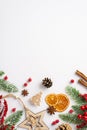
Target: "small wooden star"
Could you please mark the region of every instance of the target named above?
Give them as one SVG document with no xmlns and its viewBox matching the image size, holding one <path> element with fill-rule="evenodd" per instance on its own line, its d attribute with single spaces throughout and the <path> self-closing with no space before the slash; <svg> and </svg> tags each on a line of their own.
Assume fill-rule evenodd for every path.
<svg viewBox="0 0 87 130">
<path fill-rule="evenodd" d="M 25 113 L 26 111 L 26 118 L 19 126 L 19 127 L 24 128 L 28 130 L 49 130 L 49 129 L 43 121 L 43 119 L 45 111 L 40 112 L 36 114 L 35 114 L 28 109 L 26 109 Z"/>
<path fill-rule="evenodd" d="M 27 96 L 29 94 L 28 91 L 24 89 L 24 91 L 23 89 L 21 94 L 24 96 Z"/>
</svg>

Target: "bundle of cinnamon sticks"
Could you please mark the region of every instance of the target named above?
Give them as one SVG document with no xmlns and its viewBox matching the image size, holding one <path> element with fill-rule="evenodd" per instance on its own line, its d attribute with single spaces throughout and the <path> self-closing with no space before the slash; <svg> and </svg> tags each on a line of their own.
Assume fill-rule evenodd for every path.
<svg viewBox="0 0 87 130">
<path fill-rule="evenodd" d="M 81 77 L 78 81 L 79 83 L 86 87 L 87 87 L 87 79 L 86 75 L 85 75 L 81 72 L 78 70 L 76 70 L 76 74 Z"/>
</svg>

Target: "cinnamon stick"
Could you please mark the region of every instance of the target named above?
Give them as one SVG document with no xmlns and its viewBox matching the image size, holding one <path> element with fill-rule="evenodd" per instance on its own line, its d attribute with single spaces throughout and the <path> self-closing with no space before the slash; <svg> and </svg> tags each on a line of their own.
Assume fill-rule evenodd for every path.
<svg viewBox="0 0 87 130">
<path fill-rule="evenodd" d="M 77 69 L 76 74 L 82 78 L 86 81 L 87 81 L 87 77 L 81 72 L 78 70 Z M 82 82 L 82 81 L 81 80 L 81 82 Z"/>
<path fill-rule="evenodd" d="M 85 80 L 81 79 L 79 79 L 78 82 L 79 83 L 86 87 L 87 87 L 87 82 Z"/>
</svg>

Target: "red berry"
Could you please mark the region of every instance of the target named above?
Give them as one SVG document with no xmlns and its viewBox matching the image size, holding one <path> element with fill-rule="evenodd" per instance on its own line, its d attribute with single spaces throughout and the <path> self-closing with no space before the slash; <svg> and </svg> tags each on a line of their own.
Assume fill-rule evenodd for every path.
<svg viewBox="0 0 87 130">
<path fill-rule="evenodd" d="M 15 127 L 13 126 L 12 125 L 11 130 L 14 130 Z"/>
<path fill-rule="evenodd" d="M 81 94 L 78 95 L 81 97 L 83 97 L 83 95 Z"/>
<path fill-rule="evenodd" d="M 23 86 L 25 87 L 29 84 L 26 83 L 25 82 Z"/>
<path fill-rule="evenodd" d="M 86 125 L 86 122 L 85 122 L 80 125 L 83 127 Z"/>
<path fill-rule="evenodd" d="M 87 94 L 84 94 L 82 97 L 87 101 Z"/>
<path fill-rule="evenodd" d="M 28 82 L 31 82 L 32 80 L 32 78 L 30 78 L 29 77 Z"/>
<path fill-rule="evenodd" d="M 5 130 L 8 128 L 8 125 L 3 126 L 5 127 Z"/>
<path fill-rule="evenodd" d="M 59 123 L 59 120 L 54 121 L 57 123 Z"/>
<path fill-rule="evenodd" d="M 76 128 L 78 128 L 78 129 L 82 127 L 79 125 L 77 125 Z"/>
<path fill-rule="evenodd" d="M 55 125 L 57 123 L 54 121 L 53 120 L 52 125 Z"/>
<path fill-rule="evenodd" d="M 87 116 L 87 112 L 84 112 L 84 116 Z"/>
<path fill-rule="evenodd" d="M 78 118 L 81 119 L 82 117 L 81 113 L 80 115 L 79 113 Z"/>
<path fill-rule="evenodd" d="M 74 79 L 72 79 L 71 78 L 70 83 L 74 83 Z"/>
<path fill-rule="evenodd" d="M 87 116 L 83 116 L 83 118 L 86 122 L 87 120 Z"/>
<path fill-rule="evenodd" d="M 5 75 L 4 80 L 7 80 L 9 78 L 6 76 Z"/>
<path fill-rule="evenodd" d="M 85 109 L 87 109 L 87 103 L 85 106 Z"/>
<path fill-rule="evenodd" d="M 15 112 L 16 110 L 16 108 L 12 108 L 12 110 L 10 111 Z"/>
<path fill-rule="evenodd" d="M 85 97 L 84 98 L 87 102 L 87 97 Z"/>
<path fill-rule="evenodd" d="M 87 94 L 82 95 L 85 97 L 87 97 Z"/>
<path fill-rule="evenodd" d="M 0 95 L 0 99 L 2 99 L 2 95 Z"/>
<path fill-rule="evenodd" d="M 71 108 L 69 111 L 70 115 L 71 114 L 74 112 Z"/>
<path fill-rule="evenodd" d="M 81 110 L 85 110 L 85 106 L 81 106 L 81 108 L 80 106 Z"/>
</svg>

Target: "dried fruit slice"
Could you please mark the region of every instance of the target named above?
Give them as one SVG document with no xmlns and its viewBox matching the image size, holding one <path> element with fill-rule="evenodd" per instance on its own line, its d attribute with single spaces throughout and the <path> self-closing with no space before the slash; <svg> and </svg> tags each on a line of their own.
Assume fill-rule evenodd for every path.
<svg viewBox="0 0 87 130">
<path fill-rule="evenodd" d="M 57 95 L 55 94 L 50 94 L 48 95 L 47 95 L 45 99 L 46 103 L 50 106 L 53 106 L 57 104 L 58 98 L 57 100 Z"/>
<path fill-rule="evenodd" d="M 57 97 L 57 104 L 53 107 L 57 110 L 55 111 L 61 112 L 65 110 L 66 110 L 69 105 L 70 102 L 68 97 L 64 94 L 58 94 L 56 95 Z"/>
</svg>

